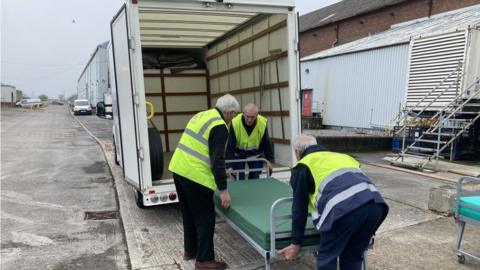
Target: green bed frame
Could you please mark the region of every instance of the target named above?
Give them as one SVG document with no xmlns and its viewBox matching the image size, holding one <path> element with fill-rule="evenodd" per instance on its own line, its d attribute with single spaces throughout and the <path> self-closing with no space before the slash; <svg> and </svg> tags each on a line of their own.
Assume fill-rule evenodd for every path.
<svg viewBox="0 0 480 270">
<path fill-rule="evenodd" d="M 223 215 L 227 217 L 247 234 L 264 249 L 269 249 L 271 244 L 270 239 L 271 232 L 270 225 L 270 209 L 274 202 L 281 198 L 288 198 L 292 196 L 292 190 L 290 186 L 273 178 L 266 178 L 268 179 L 255 180 L 237 181 L 229 182 L 228 188 L 231 198 L 231 206 L 228 210 L 221 207 L 221 202 L 218 192 L 215 196 L 215 202 L 218 209 Z M 279 249 L 290 245 L 291 219 L 277 220 L 275 231 L 277 235 L 275 248 Z M 319 244 L 319 235 L 316 231 L 309 216 L 307 223 L 306 231 L 312 233 L 304 237 L 304 245 L 310 246 Z M 286 202 L 279 205 L 275 214 L 279 216 L 291 215 L 291 202 Z"/>
<path fill-rule="evenodd" d="M 290 186 L 273 178 L 239 181 L 232 181 L 228 183 L 228 189 L 231 199 L 231 205 L 229 209 L 224 209 L 221 205 L 220 195 L 217 191 L 214 198 L 217 214 L 221 217 L 251 245 L 265 258 L 265 269 L 269 269 L 273 258 L 277 255 L 277 250 L 289 245 L 291 238 L 291 214 L 292 190 Z M 301 254 L 313 253 L 317 250 L 320 238 L 312 223 L 311 219 L 309 216 L 302 245 Z"/>
<path fill-rule="evenodd" d="M 278 255 L 277 250 L 287 246 L 291 243 L 292 219 L 292 190 L 289 185 L 274 178 L 266 178 L 262 179 L 239 181 L 232 181 L 228 183 L 228 189 L 231 199 L 231 205 L 229 209 L 224 209 L 221 204 L 220 195 L 217 191 L 215 194 L 215 207 L 217 214 L 221 217 L 251 245 L 262 255 L 265 261 L 265 269 L 269 270 L 271 262 Z M 320 235 L 313 225 L 311 217 L 308 218 L 301 249 L 299 255 L 312 254 L 317 252 L 320 239 Z M 367 264 L 367 254 L 365 250 L 364 260 L 362 265 L 364 270 L 368 269 Z M 369 248 L 373 247 L 373 238 L 370 243 Z"/>
<path fill-rule="evenodd" d="M 231 199 L 231 205 L 229 209 L 224 209 L 221 205 L 220 193 L 216 192 L 214 198 L 216 214 L 221 217 L 255 249 L 264 257 L 265 263 L 265 269 L 269 270 L 271 262 L 278 255 L 276 251 L 291 244 L 291 227 L 292 217 L 291 213 L 292 197 L 292 190 L 289 184 L 280 181 L 272 177 L 268 177 L 268 161 L 262 158 L 257 159 L 237 160 L 229 160 L 225 163 L 232 163 L 254 161 L 263 161 L 264 164 L 262 168 L 249 171 L 261 171 L 261 177 L 266 176 L 267 178 L 239 181 L 228 181 L 228 189 Z M 303 239 L 300 255 L 313 254 L 317 252 L 320 239 L 319 233 L 314 227 L 310 216 L 308 218 Z M 363 264 L 362 266 L 364 270 L 368 270 L 367 261 L 367 251 L 365 251 Z M 235 170 L 237 180 L 238 174 L 242 172 L 246 173 L 246 170 Z M 373 248 L 373 237 L 368 247 Z"/>
</svg>

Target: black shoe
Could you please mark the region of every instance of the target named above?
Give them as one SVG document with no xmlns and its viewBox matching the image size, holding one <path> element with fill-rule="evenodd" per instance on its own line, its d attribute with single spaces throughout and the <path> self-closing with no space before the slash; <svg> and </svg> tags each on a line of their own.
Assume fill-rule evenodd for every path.
<svg viewBox="0 0 480 270">
<path fill-rule="evenodd" d="M 227 268 L 227 264 L 225 262 L 213 260 L 212 261 L 198 262 L 198 260 L 195 264 L 195 270 L 223 270 Z"/>
<path fill-rule="evenodd" d="M 183 256 L 183 260 L 187 261 L 195 258 L 197 256 L 193 253 L 192 253 L 185 251 Z"/>
</svg>

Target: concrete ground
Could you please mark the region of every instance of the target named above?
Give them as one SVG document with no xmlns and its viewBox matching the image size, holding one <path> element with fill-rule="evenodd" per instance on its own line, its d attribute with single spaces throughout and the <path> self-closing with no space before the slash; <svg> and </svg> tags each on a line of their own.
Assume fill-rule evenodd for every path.
<svg viewBox="0 0 480 270">
<path fill-rule="evenodd" d="M 390 207 L 390 213 L 377 233 L 374 249 L 369 251 L 368 256 L 370 269 L 480 269 L 480 263 L 469 260 L 463 265 L 457 264 L 454 245 L 458 229 L 453 218 L 438 215 L 428 210 L 429 193 L 431 188 L 455 184 L 447 180 L 455 176 L 449 175 L 444 178 L 426 174 L 414 174 L 405 170 L 399 170 L 386 166 L 380 166 L 386 152 L 363 152 L 351 154 L 362 162 L 362 168 L 372 179 L 381 191 Z M 113 152 L 107 151 L 107 158 L 116 182 L 131 260 L 132 269 L 194 269 L 192 262 L 182 261 L 183 245 L 181 219 L 178 205 L 169 205 L 145 209 L 140 209 L 135 206 L 132 188 L 123 181 L 121 168 L 113 164 Z M 264 264 L 262 257 L 226 223 L 218 222 L 216 228 L 215 241 L 217 257 L 226 261 L 232 269 L 262 269 Z M 104 145 L 104 149 L 112 149 L 110 135 L 96 129 L 100 128 L 103 130 L 110 129 L 109 122 L 99 118 L 80 118 L 87 128 L 92 129 L 92 133 L 99 134 L 98 141 Z M 312 255 L 293 262 L 279 260 L 273 263 L 272 269 L 315 269 L 315 259 Z M 468 251 L 480 255 L 480 227 L 468 226 L 463 244 Z M 103 121 L 105 125 L 102 129 L 98 123 Z M 285 178 L 284 174 L 278 177 Z"/>
<path fill-rule="evenodd" d="M 452 217 L 443 217 L 427 210 L 427 205 L 430 188 L 453 183 L 426 176 L 379 166 L 375 164 L 380 153 L 355 153 L 356 157 L 362 161 L 362 168 L 374 181 L 386 199 L 390 207 L 390 212 L 386 220 L 377 233 L 374 249 L 368 252 L 369 269 L 480 269 L 480 263 L 467 259 L 465 265 L 457 264 L 454 246 L 457 228 Z M 112 121 L 91 116 L 77 117 L 102 145 L 115 182 L 132 269 L 194 269 L 192 261 L 182 261 L 183 245 L 183 234 L 179 209 L 178 205 L 168 205 L 144 209 L 137 208 L 133 195 L 133 189 L 123 181 L 122 169 L 114 164 L 110 131 Z M 217 258 L 225 260 L 232 269 L 263 269 L 263 258 L 228 225 L 219 220 L 216 227 L 215 240 Z M 315 269 L 315 257 L 307 256 L 293 262 L 280 260 L 273 263 L 272 269 Z M 468 226 L 465 234 L 464 247 L 473 254 L 480 255 L 480 227 Z"/>
<path fill-rule="evenodd" d="M 113 211 L 118 213 L 118 209 L 113 180 L 101 149 L 98 145 L 70 114 L 65 106 L 51 106 L 44 109 L 35 110 L 8 108 L 1 111 L 1 259 L 0 269 L 130 269 L 130 263 L 122 225 L 119 218 L 100 220 L 85 220 L 86 212 Z"/>
</svg>

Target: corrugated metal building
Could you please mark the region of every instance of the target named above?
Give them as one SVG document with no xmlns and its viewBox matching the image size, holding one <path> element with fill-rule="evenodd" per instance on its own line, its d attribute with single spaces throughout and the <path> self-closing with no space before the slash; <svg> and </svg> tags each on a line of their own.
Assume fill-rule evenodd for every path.
<svg viewBox="0 0 480 270">
<path fill-rule="evenodd" d="M 78 99 L 88 99 L 93 107 L 95 107 L 97 103 L 104 100 L 104 94 L 108 93 L 109 81 L 108 68 L 109 70 L 109 57 L 108 52 L 109 42 L 107 41 L 97 46 L 95 50 L 80 76 L 77 82 L 77 93 Z"/>
<path fill-rule="evenodd" d="M 301 67 L 302 73 L 302 89 L 309 88 L 314 90 L 312 111 L 320 112 L 325 125 L 368 128 L 375 124 L 383 125 L 389 121 L 392 116 L 398 113 L 399 104 L 403 101 L 405 88 L 405 80 L 407 73 L 408 43 L 400 45 L 347 54 L 323 59 L 318 61 L 310 61 L 302 63 Z"/>
<path fill-rule="evenodd" d="M 312 111 L 321 113 L 324 125 L 335 126 L 365 128 L 372 128 L 392 125 L 391 121 L 398 113 L 400 104 L 405 101 L 406 85 L 407 81 L 410 44 L 412 38 L 430 34 L 453 31 L 470 27 L 476 25 L 480 25 L 480 5 L 474 6 L 436 15 L 429 18 L 425 18 L 392 26 L 390 30 L 305 57 L 301 59 L 301 77 L 302 89 L 313 89 L 313 106 Z"/>
</svg>

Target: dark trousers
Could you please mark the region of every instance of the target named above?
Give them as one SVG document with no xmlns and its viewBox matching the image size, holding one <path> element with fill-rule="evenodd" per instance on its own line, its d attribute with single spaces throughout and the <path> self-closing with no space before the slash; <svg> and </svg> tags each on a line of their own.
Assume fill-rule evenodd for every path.
<svg viewBox="0 0 480 270">
<path fill-rule="evenodd" d="M 184 247 L 185 251 L 196 255 L 196 260 L 199 262 L 209 261 L 214 259 L 214 245 L 213 241 L 215 222 L 215 214 L 213 198 L 214 191 L 206 187 L 181 176 L 176 174 L 173 174 L 175 184 L 178 196 L 183 219 L 184 239 Z"/>
<path fill-rule="evenodd" d="M 262 168 L 264 162 L 260 161 L 252 161 L 250 162 L 246 162 L 248 165 L 249 169 L 258 169 Z M 234 170 L 244 170 L 245 168 L 245 162 L 236 162 L 237 163 L 232 163 L 231 165 Z M 252 171 L 254 172 L 249 172 L 247 180 L 248 179 L 258 179 L 259 176 L 261 172 L 259 171 Z M 244 180 L 245 178 L 245 173 L 241 172 L 243 173 L 239 173 L 239 180 Z M 235 157 L 235 159 L 246 159 L 249 157 Z"/>
<path fill-rule="evenodd" d="M 319 253 L 317 259 L 317 270 L 337 270 L 337 258 L 339 257 L 340 270 L 360 270 L 363 259 L 364 252 L 368 246 L 370 240 L 379 226 L 383 221 L 383 216 L 384 206 L 376 204 L 372 201 L 354 210 L 334 223 L 331 230 L 327 232 L 320 232 L 320 238 Z"/>
</svg>

